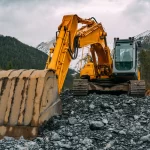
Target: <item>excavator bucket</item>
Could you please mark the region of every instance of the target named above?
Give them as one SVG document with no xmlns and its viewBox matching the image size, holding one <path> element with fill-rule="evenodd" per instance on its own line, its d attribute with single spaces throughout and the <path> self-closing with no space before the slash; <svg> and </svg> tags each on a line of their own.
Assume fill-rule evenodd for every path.
<svg viewBox="0 0 150 150">
<path fill-rule="evenodd" d="M 12 136 L 18 139 L 20 136 L 24 136 L 24 138 L 32 138 L 37 136 L 38 132 L 38 127 L 45 121 L 51 118 L 52 116 L 61 114 L 61 102 L 59 97 L 57 84 L 57 80 L 56 76 L 53 71 L 45 70 L 30 70 L 16 70 L 0 71 L 0 138 L 3 138 L 5 136 Z"/>
</svg>

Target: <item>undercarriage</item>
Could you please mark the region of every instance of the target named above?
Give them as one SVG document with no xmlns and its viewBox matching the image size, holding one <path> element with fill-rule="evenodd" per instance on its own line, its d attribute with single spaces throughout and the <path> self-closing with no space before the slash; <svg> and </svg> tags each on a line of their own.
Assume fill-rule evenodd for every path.
<svg viewBox="0 0 150 150">
<path fill-rule="evenodd" d="M 75 79 L 73 83 L 73 91 L 74 95 L 86 95 L 91 92 L 101 93 L 114 94 L 120 94 L 125 93 L 129 95 L 130 96 L 135 96 L 139 97 L 140 96 L 144 96 L 145 94 L 145 81 L 143 80 L 130 80 L 127 82 L 122 82 L 124 83 L 118 82 L 116 82 L 112 80 L 108 79 L 103 79 L 92 81 L 87 80 L 89 79 Z"/>
</svg>

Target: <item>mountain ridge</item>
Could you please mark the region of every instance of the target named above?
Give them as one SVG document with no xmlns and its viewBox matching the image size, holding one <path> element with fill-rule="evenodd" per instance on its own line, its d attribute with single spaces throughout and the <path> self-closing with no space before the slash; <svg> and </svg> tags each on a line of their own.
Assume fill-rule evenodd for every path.
<svg viewBox="0 0 150 150">
<path fill-rule="evenodd" d="M 12 64 L 12 68 L 15 69 L 31 69 L 29 68 L 36 69 L 44 69 L 45 63 L 47 59 L 47 55 L 43 52 L 38 51 L 36 48 L 29 46 L 28 45 L 21 42 L 17 39 L 13 37 L 7 36 L 0 36 L 0 65 L 2 69 L 7 69 L 7 65 L 8 63 Z"/>
</svg>

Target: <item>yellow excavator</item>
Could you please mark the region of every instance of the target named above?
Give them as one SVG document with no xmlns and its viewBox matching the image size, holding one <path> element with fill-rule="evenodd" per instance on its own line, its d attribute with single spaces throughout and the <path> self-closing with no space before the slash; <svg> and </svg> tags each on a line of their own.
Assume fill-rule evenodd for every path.
<svg viewBox="0 0 150 150">
<path fill-rule="evenodd" d="M 50 49 L 49 55 L 46 64 L 45 70 L 33 70 L 35 69 L 27 70 L 24 69 L 20 70 L 16 70 L 0 71 L 0 139 L 4 136 L 12 136 L 17 138 L 23 136 L 26 138 L 32 138 L 37 136 L 39 126 L 44 122 L 50 119 L 52 116 L 61 114 L 61 102 L 59 95 L 62 89 L 71 60 L 78 58 L 78 49 L 85 46 L 90 45 L 91 59 L 83 68 L 80 73 L 81 79 L 75 79 L 73 89 L 74 95 L 85 95 L 92 91 L 125 91 L 128 93 L 138 95 L 136 89 L 140 87 L 140 94 L 144 95 L 145 86 L 144 81 L 140 81 L 140 75 L 138 71 L 137 60 L 137 45 L 133 38 L 123 40 L 115 39 L 115 43 L 113 59 L 112 59 L 106 38 L 107 34 L 104 30 L 102 24 L 97 22 L 93 17 L 89 19 L 83 19 L 76 15 L 67 15 L 64 16 L 56 34 L 56 42 L 54 47 Z M 130 51 L 132 59 L 123 61 L 123 56 L 126 51 Z M 85 24 L 78 28 L 78 23 Z"/>
</svg>

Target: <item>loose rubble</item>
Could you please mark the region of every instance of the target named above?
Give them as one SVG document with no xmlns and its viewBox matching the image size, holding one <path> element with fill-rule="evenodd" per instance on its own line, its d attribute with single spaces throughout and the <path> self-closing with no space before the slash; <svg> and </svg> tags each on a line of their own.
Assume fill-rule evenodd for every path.
<svg viewBox="0 0 150 150">
<path fill-rule="evenodd" d="M 63 114 L 60 116 L 56 116 L 51 119 L 39 128 L 39 136 L 31 141 L 32 140 L 26 140 L 21 136 L 19 140 L 9 137 L 4 137 L 4 139 L 0 140 L 0 150 L 8 149 L 11 150 L 37 150 L 35 149 L 42 150 L 48 149 L 53 150 L 146 150 L 150 149 L 150 97 L 139 98 L 131 97 L 124 95 L 117 96 L 115 95 L 103 95 L 91 94 L 87 96 L 79 97 L 74 97 L 70 91 L 65 91 L 61 96 L 63 104 Z"/>
</svg>

